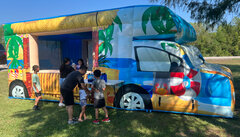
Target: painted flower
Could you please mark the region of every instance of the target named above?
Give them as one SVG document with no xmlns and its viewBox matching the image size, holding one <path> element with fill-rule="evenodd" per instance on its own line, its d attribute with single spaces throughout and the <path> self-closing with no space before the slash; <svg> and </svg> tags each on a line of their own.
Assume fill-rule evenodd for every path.
<svg viewBox="0 0 240 137">
<path fill-rule="evenodd" d="M 198 71 L 191 69 L 190 70 L 190 71 L 185 74 L 182 72 L 171 72 L 170 77 L 170 87 L 172 92 L 180 98 L 184 100 L 190 100 L 196 97 L 197 97 L 200 92 L 200 73 Z"/>
</svg>

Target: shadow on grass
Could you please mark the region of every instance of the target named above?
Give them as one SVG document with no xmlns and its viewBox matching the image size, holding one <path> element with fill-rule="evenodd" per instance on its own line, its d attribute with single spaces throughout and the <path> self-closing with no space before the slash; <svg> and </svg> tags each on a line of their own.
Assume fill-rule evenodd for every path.
<svg viewBox="0 0 240 137">
<path fill-rule="evenodd" d="M 113 109 L 109 109 L 109 115 L 111 119 L 111 123 L 100 123 L 100 125 L 91 124 L 94 117 L 94 109 L 92 106 L 88 106 L 86 112 L 87 116 L 89 120 L 79 123 L 75 125 L 67 125 L 67 114 L 64 108 L 58 108 L 56 103 L 44 102 L 41 111 L 36 111 L 30 110 L 20 111 L 15 114 L 11 117 L 24 119 L 22 126 L 22 132 L 18 136 L 23 137 L 56 136 L 114 136 L 216 136 L 227 135 L 238 136 L 240 128 L 240 119 L 228 119 L 196 116 L 176 114 L 155 112 L 151 113 L 119 110 Z M 76 105 L 74 115 L 78 116 L 80 107 Z M 103 114 L 101 110 L 101 115 L 103 119 Z"/>
<path fill-rule="evenodd" d="M 238 102 L 240 99 L 240 84 L 240 65 L 224 65 L 231 69 L 233 73 L 233 78 L 236 94 L 236 109 L 235 116 L 238 116 L 233 119 L 217 118 L 200 116 L 196 116 L 176 114 L 155 112 L 151 113 L 130 111 L 119 110 L 113 109 L 109 109 L 109 115 L 111 119 L 111 123 L 100 123 L 100 125 L 95 125 L 91 123 L 94 117 L 94 109 L 92 106 L 88 106 L 86 112 L 87 116 L 90 120 L 85 121 L 81 123 L 74 125 L 67 125 L 67 114 L 64 108 L 58 108 L 56 103 L 48 102 L 42 102 L 43 106 L 40 111 L 26 110 L 15 113 L 12 117 L 16 118 L 24 119 L 22 126 L 22 132 L 17 136 L 21 137 L 54 136 L 114 136 L 209 136 L 213 137 L 218 136 L 239 136 L 240 126 L 240 122 L 239 115 L 240 105 Z M 77 117 L 80 111 L 80 107 L 76 105 L 74 115 Z M 103 116 L 102 110 L 100 115 Z"/>
</svg>

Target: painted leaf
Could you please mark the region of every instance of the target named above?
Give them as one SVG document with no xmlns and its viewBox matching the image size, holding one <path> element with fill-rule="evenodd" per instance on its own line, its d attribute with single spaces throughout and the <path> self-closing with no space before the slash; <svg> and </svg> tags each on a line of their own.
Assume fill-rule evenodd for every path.
<svg viewBox="0 0 240 137">
<path fill-rule="evenodd" d="M 8 52 L 9 50 L 9 55 L 11 55 L 11 57 L 16 58 L 18 58 L 19 54 L 18 56 L 19 52 L 19 44 L 23 49 L 23 44 L 22 40 L 19 36 L 15 35 L 14 35 L 12 36 L 11 37 L 11 41 L 10 39 L 9 45 Z"/>
<path fill-rule="evenodd" d="M 151 8 L 149 8 L 143 13 L 142 20 L 142 29 L 145 34 L 146 34 L 146 26 L 150 18 L 151 14 Z"/>
<path fill-rule="evenodd" d="M 168 43 L 168 46 L 172 47 L 176 49 L 178 48 L 174 45 L 176 44 Z"/>
<path fill-rule="evenodd" d="M 100 64 L 99 66 L 101 67 L 105 67 L 110 68 L 108 65 L 104 64 Z"/>
<path fill-rule="evenodd" d="M 156 31 L 160 34 L 163 34 L 165 31 L 166 30 L 164 26 L 162 21 L 161 21 L 159 16 L 155 15 L 152 15 L 151 18 L 151 23 L 153 27 L 155 30 Z"/>
<path fill-rule="evenodd" d="M 99 66 L 102 67 L 108 67 L 109 69 L 109 66 L 105 63 L 110 63 L 110 61 L 106 59 L 106 55 L 99 55 L 98 62 Z"/>
<path fill-rule="evenodd" d="M 122 32 L 122 23 L 119 17 L 120 16 L 116 16 L 116 18 L 114 20 L 115 23 L 119 25 L 119 28 Z"/>
<path fill-rule="evenodd" d="M 99 37 L 98 35 L 99 39 L 100 40 L 105 41 L 105 39 L 104 30 L 99 30 Z"/>
<path fill-rule="evenodd" d="M 108 51 L 108 46 L 109 46 L 108 42 L 105 42 L 105 48 L 104 46 L 105 50 L 104 48 L 105 51 L 105 55 L 107 55 Z"/>
<path fill-rule="evenodd" d="M 165 43 L 161 43 L 161 48 L 162 46 L 163 50 L 166 50 L 165 46 L 166 44 Z"/>
<path fill-rule="evenodd" d="M 155 31 L 156 31 L 160 34 L 169 33 L 176 33 L 170 31 L 175 25 L 175 24 L 172 17 L 169 12 L 167 8 L 165 7 L 157 6 L 156 6 L 148 8 L 143 14 L 142 19 L 142 28 L 144 33 L 146 34 L 146 24 L 147 24 L 149 20 L 151 20 L 151 24 Z"/>
<path fill-rule="evenodd" d="M 169 32 L 170 29 L 173 29 L 171 28 L 175 26 L 175 22 L 174 22 L 172 17 L 168 11 L 166 15 L 165 14 L 166 20 L 165 18 L 166 22 L 166 28 Z"/>
<path fill-rule="evenodd" d="M 112 40 L 113 33 L 114 27 L 114 25 L 109 25 L 109 27 L 105 30 L 106 38 L 109 42 Z"/>
<path fill-rule="evenodd" d="M 105 48 L 105 43 L 101 43 L 101 45 L 99 47 L 99 54 L 101 54 Z"/>
<path fill-rule="evenodd" d="M 104 59 L 106 60 L 102 60 L 98 61 L 99 64 L 103 64 L 108 63 L 111 61 Z"/>
<path fill-rule="evenodd" d="M 6 24 L 3 26 L 4 32 L 5 37 L 6 36 L 13 35 L 14 33 L 11 27 L 11 24 Z"/>
<path fill-rule="evenodd" d="M 165 8 L 161 7 L 153 7 L 152 10 L 151 19 L 151 23 L 153 27 L 159 34 L 163 34 L 166 30 L 166 29 L 163 23 L 163 19 L 167 11 L 166 12 Z"/>
<path fill-rule="evenodd" d="M 111 43 L 107 42 L 109 43 L 106 43 L 108 48 L 110 52 L 110 55 L 112 55 L 112 51 L 113 49 Z"/>
</svg>

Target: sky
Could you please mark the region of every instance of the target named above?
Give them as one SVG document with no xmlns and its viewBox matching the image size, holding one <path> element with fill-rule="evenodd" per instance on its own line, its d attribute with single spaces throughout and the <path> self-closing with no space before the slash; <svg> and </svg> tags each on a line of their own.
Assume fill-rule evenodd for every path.
<svg viewBox="0 0 240 137">
<path fill-rule="evenodd" d="M 158 3 L 152 3 L 148 0 L 1 0 L 0 13 L 0 24 L 10 23 L 14 22 L 44 18 L 57 16 L 64 15 L 73 14 L 92 11 L 109 9 L 122 7 L 136 5 L 161 5 Z M 190 22 L 194 22 L 194 21 L 190 19 L 190 14 L 185 11 L 177 9 L 173 9 L 171 8 L 175 13 L 179 15 L 187 21 Z"/>
<path fill-rule="evenodd" d="M 160 2 L 156 3 L 151 3 L 150 0 L 1 0 L 0 4 L 0 24 L 10 23 L 15 22 L 29 20 L 58 16 L 86 12 L 116 8 L 135 5 L 160 5 Z M 190 13 L 187 13 L 187 11 L 182 9 L 177 8 L 177 9 L 170 8 L 171 10 L 180 16 L 188 22 L 197 22 L 190 18 Z M 227 18 L 228 22 L 236 15 L 232 14 L 227 14 L 225 18 Z"/>
</svg>

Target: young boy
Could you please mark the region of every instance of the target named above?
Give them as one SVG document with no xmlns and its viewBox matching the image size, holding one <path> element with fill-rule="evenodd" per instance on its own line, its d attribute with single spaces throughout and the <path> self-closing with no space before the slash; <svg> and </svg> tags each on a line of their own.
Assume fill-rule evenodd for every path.
<svg viewBox="0 0 240 137">
<path fill-rule="evenodd" d="M 32 68 L 34 72 L 34 74 L 32 76 L 33 89 L 35 93 L 35 103 L 33 109 L 34 110 L 38 110 L 40 109 L 38 105 L 38 103 L 41 98 L 41 87 L 39 78 L 37 74 L 39 71 L 39 67 L 38 65 L 34 65 Z"/>
<path fill-rule="evenodd" d="M 80 101 L 80 105 L 82 109 L 81 108 L 81 113 L 80 113 L 78 121 L 81 122 L 83 122 L 82 117 L 83 115 L 84 119 L 85 120 L 86 120 L 86 116 L 85 111 L 87 103 L 87 95 L 85 91 L 86 90 L 81 89 L 81 86 L 79 91 Z"/>
<path fill-rule="evenodd" d="M 93 82 L 91 87 L 93 92 L 94 92 L 94 103 L 95 113 L 95 117 L 96 119 L 92 122 L 95 124 L 99 124 L 98 116 L 99 114 L 99 108 L 102 108 L 103 109 L 105 113 L 105 118 L 101 121 L 104 122 L 110 122 L 110 119 L 108 117 L 108 112 L 106 108 L 105 103 L 104 95 L 103 93 L 106 87 L 105 82 L 103 79 L 100 79 L 101 73 L 101 71 L 99 70 L 95 70 L 94 73 L 95 80 Z"/>
</svg>

